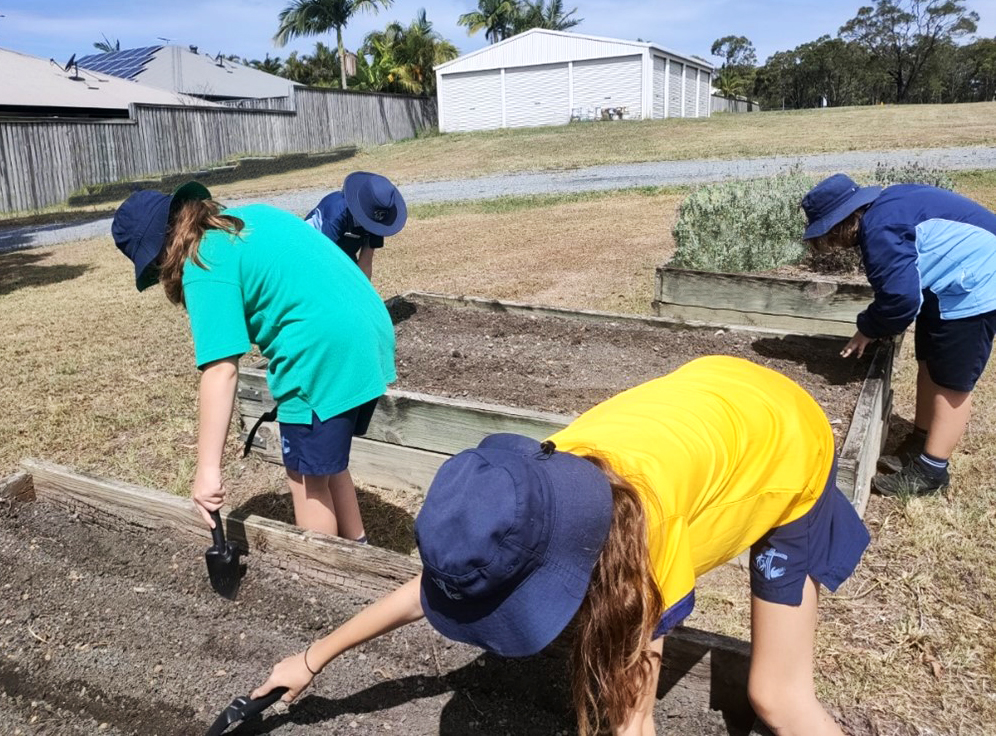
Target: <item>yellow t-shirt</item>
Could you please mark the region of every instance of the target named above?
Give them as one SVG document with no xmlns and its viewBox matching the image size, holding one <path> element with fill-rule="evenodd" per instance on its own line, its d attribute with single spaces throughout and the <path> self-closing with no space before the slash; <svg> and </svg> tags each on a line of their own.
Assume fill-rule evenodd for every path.
<svg viewBox="0 0 996 736">
<path fill-rule="evenodd" d="M 741 553 L 772 528 L 794 521 L 809 510 L 821 494 L 831 470 L 834 454 L 834 435 L 820 406 L 799 386 L 781 374 L 742 359 L 718 355 L 696 359 L 672 373 L 626 391 L 592 408 L 550 438 L 561 451 L 602 456 L 618 474 L 631 481 L 644 499 L 652 563 L 666 610 L 693 592 L 696 577 Z"/>
</svg>

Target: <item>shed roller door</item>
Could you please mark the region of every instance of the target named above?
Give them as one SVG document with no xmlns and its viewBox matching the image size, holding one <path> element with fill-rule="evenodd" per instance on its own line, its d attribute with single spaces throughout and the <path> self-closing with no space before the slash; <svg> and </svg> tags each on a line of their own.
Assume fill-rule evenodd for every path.
<svg viewBox="0 0 996 736">
<path fill-rule="evenodd" d="M 574 95 L 573 106 L 582 108 L 597 107 L 605 108 L 626 107 L 628 120 L 641 118 L 642 106 L 642 56 L 626 57 L 575 62 L 573 69 Z"/>
<path fill-rule="evenodd" d="M 653 119 L 661 119 L 665 117 L 666 101 L 664 97 L 666 76 L 666 61 L 663 57 L 655 56 L 653 60 Z"/>
<path fill-rule="evenodd" d="M 683 99 L 684 99 L 684 113 L 686 117 L 696 117 L 696 82 L 698 75 L 698 70 L 686 65 L 684 78 L 685 84 Z"/>
<path fill-rule="evenodd" d="M 569 77 L 567 64 L 535 66 L 506 70 L 505 79 L 506 122 L 508 128 L 550 125 L 562 125 L 570 122 Z"/>
<path fill-rule="evenodd" d="M 699 116 L 708 116 L 711 112 L 711 92 L 712 82 L 711 74 L 700 69 L 699 76 Z"/>
<path fill-rule="evenodd" d="M 453 132 L 492 129 L 501 127 L 502 122 L 501 107 L 501 75 L 499 70 L 443 75 L 441 79 L 440 97 L 444 132 Z"/>
<path fill-rule="evenodd" d="M 674 117 L 680 117 L 684 115 L 681 96 L 682 86 L 683 65 L 679 62 L 672 60 L 670 64 L 668 100 L 669 116 Z"/>
</svg>

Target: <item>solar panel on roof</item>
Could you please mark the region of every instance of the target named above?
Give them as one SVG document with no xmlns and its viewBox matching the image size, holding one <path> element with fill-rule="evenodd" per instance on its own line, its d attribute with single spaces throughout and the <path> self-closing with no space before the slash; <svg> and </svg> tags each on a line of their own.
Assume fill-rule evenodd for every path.
<svg viewBox="0 0 996 736">
<path fill-rule="evenodd" d="M 152 46 L 113 52 L 91 55 L 80 58 L 77 62 L 78 66 L 95 72 L 102 73 L 134 81 L 152 59 L 156 52 L 162 49 L 162 46 Z"/>
</svg>

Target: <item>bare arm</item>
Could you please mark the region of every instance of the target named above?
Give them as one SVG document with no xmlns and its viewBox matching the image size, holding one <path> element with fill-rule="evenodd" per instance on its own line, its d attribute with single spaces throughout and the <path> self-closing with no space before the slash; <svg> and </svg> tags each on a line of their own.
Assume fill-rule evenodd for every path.
<svg viewBox="0 0 996 736">
<path fill-rule="evenodd" d="M 309 685 L 315 673 L 319 672 L 336 657 L 358 645 L 387 633 L 423 617 L 420 595 L 420 574 L 399 588 L 367 607 L 340 627 L 325 637 L 316 641 L 305 651 L 291 656 L 278 663 L 265 683 L 252 692 L 250 697 L 257 698 L 266 694 L 276 687 L 283 686 L 290 688 L 281 700 L 291 702 Z"/>
<path fill-rule="evenodd" d="M 624 723 L 620 726 L 613 727 L 613 736 L 654 736 L 655 730 L 653 715 L 660 669 L 660 664 L 663 648 L 664 636 L 651 641 L 647 649 L 655 654 L 652 674 L 648 679 L 646 688 Z"/>
<path fill-rule="evenodd" d="M 368 279 L 372 280 L 372 266 L 375 249 L 365 245 L 360 248 L 357 262 L 360 268 L 367 277 Z"/>
<path fill-rule="evenodd" d="M 221 463 L 233 409 L 238 377 L 237 356 L 208 364 L 202 371 L 199 395 L 198 460 L 192 495 L 193 501 L 210 527 L 214 528 L 208 512 L 219 509 L 224 501 L 225 492 L 221 477 Z"/>
</svg>

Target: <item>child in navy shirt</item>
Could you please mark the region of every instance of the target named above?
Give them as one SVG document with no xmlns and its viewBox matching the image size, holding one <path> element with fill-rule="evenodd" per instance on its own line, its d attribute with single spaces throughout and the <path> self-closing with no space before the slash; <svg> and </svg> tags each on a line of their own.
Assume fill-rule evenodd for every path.
<svg viewBox="0 0 996 736">
<path fill-rule="evenodd" d="M 385 237 L 397 234 L 404 227 L 407 217 L 407 209 L 403 198 L 397 188 L 385 177 L 367 172 L 353 172 L 344 179 L 342 190 L 332 192 L 324 197 L 315 208 L 305 216 L 305 220 L 332 240 L 358 265 L 368 278 L 372 278 L 373 251 L 383 246 Z"/>
<path fill-rule="evenodd" d="M 916 407 L 913 432 L 899 445 L 896 455 L 880 458 L 880 468 L 889 472 L 874 476 L 873 485 L 883 495 L 922 495 L 944 490 L 949 485 L 948 460 L 963 434 L 970 415 L 973 390 L 990 356 L 996 325 L 996 215 L 984 207 L 953 192 L 931 186 L 908 184 L 886 187 L 860 187 L 844 174 L 837 174 L 818 184 L 802 201 L 809 223 L 804 236 L 817 251 L 837 248 L 860 247 L 864 269 L 876 295 L 871 305 L 857 316 L 857 331 L 840 354 L 861 356 L 870 341 L 902 333 L 915 320 L 915 351 L 918 364 Z"/>
</svg>

